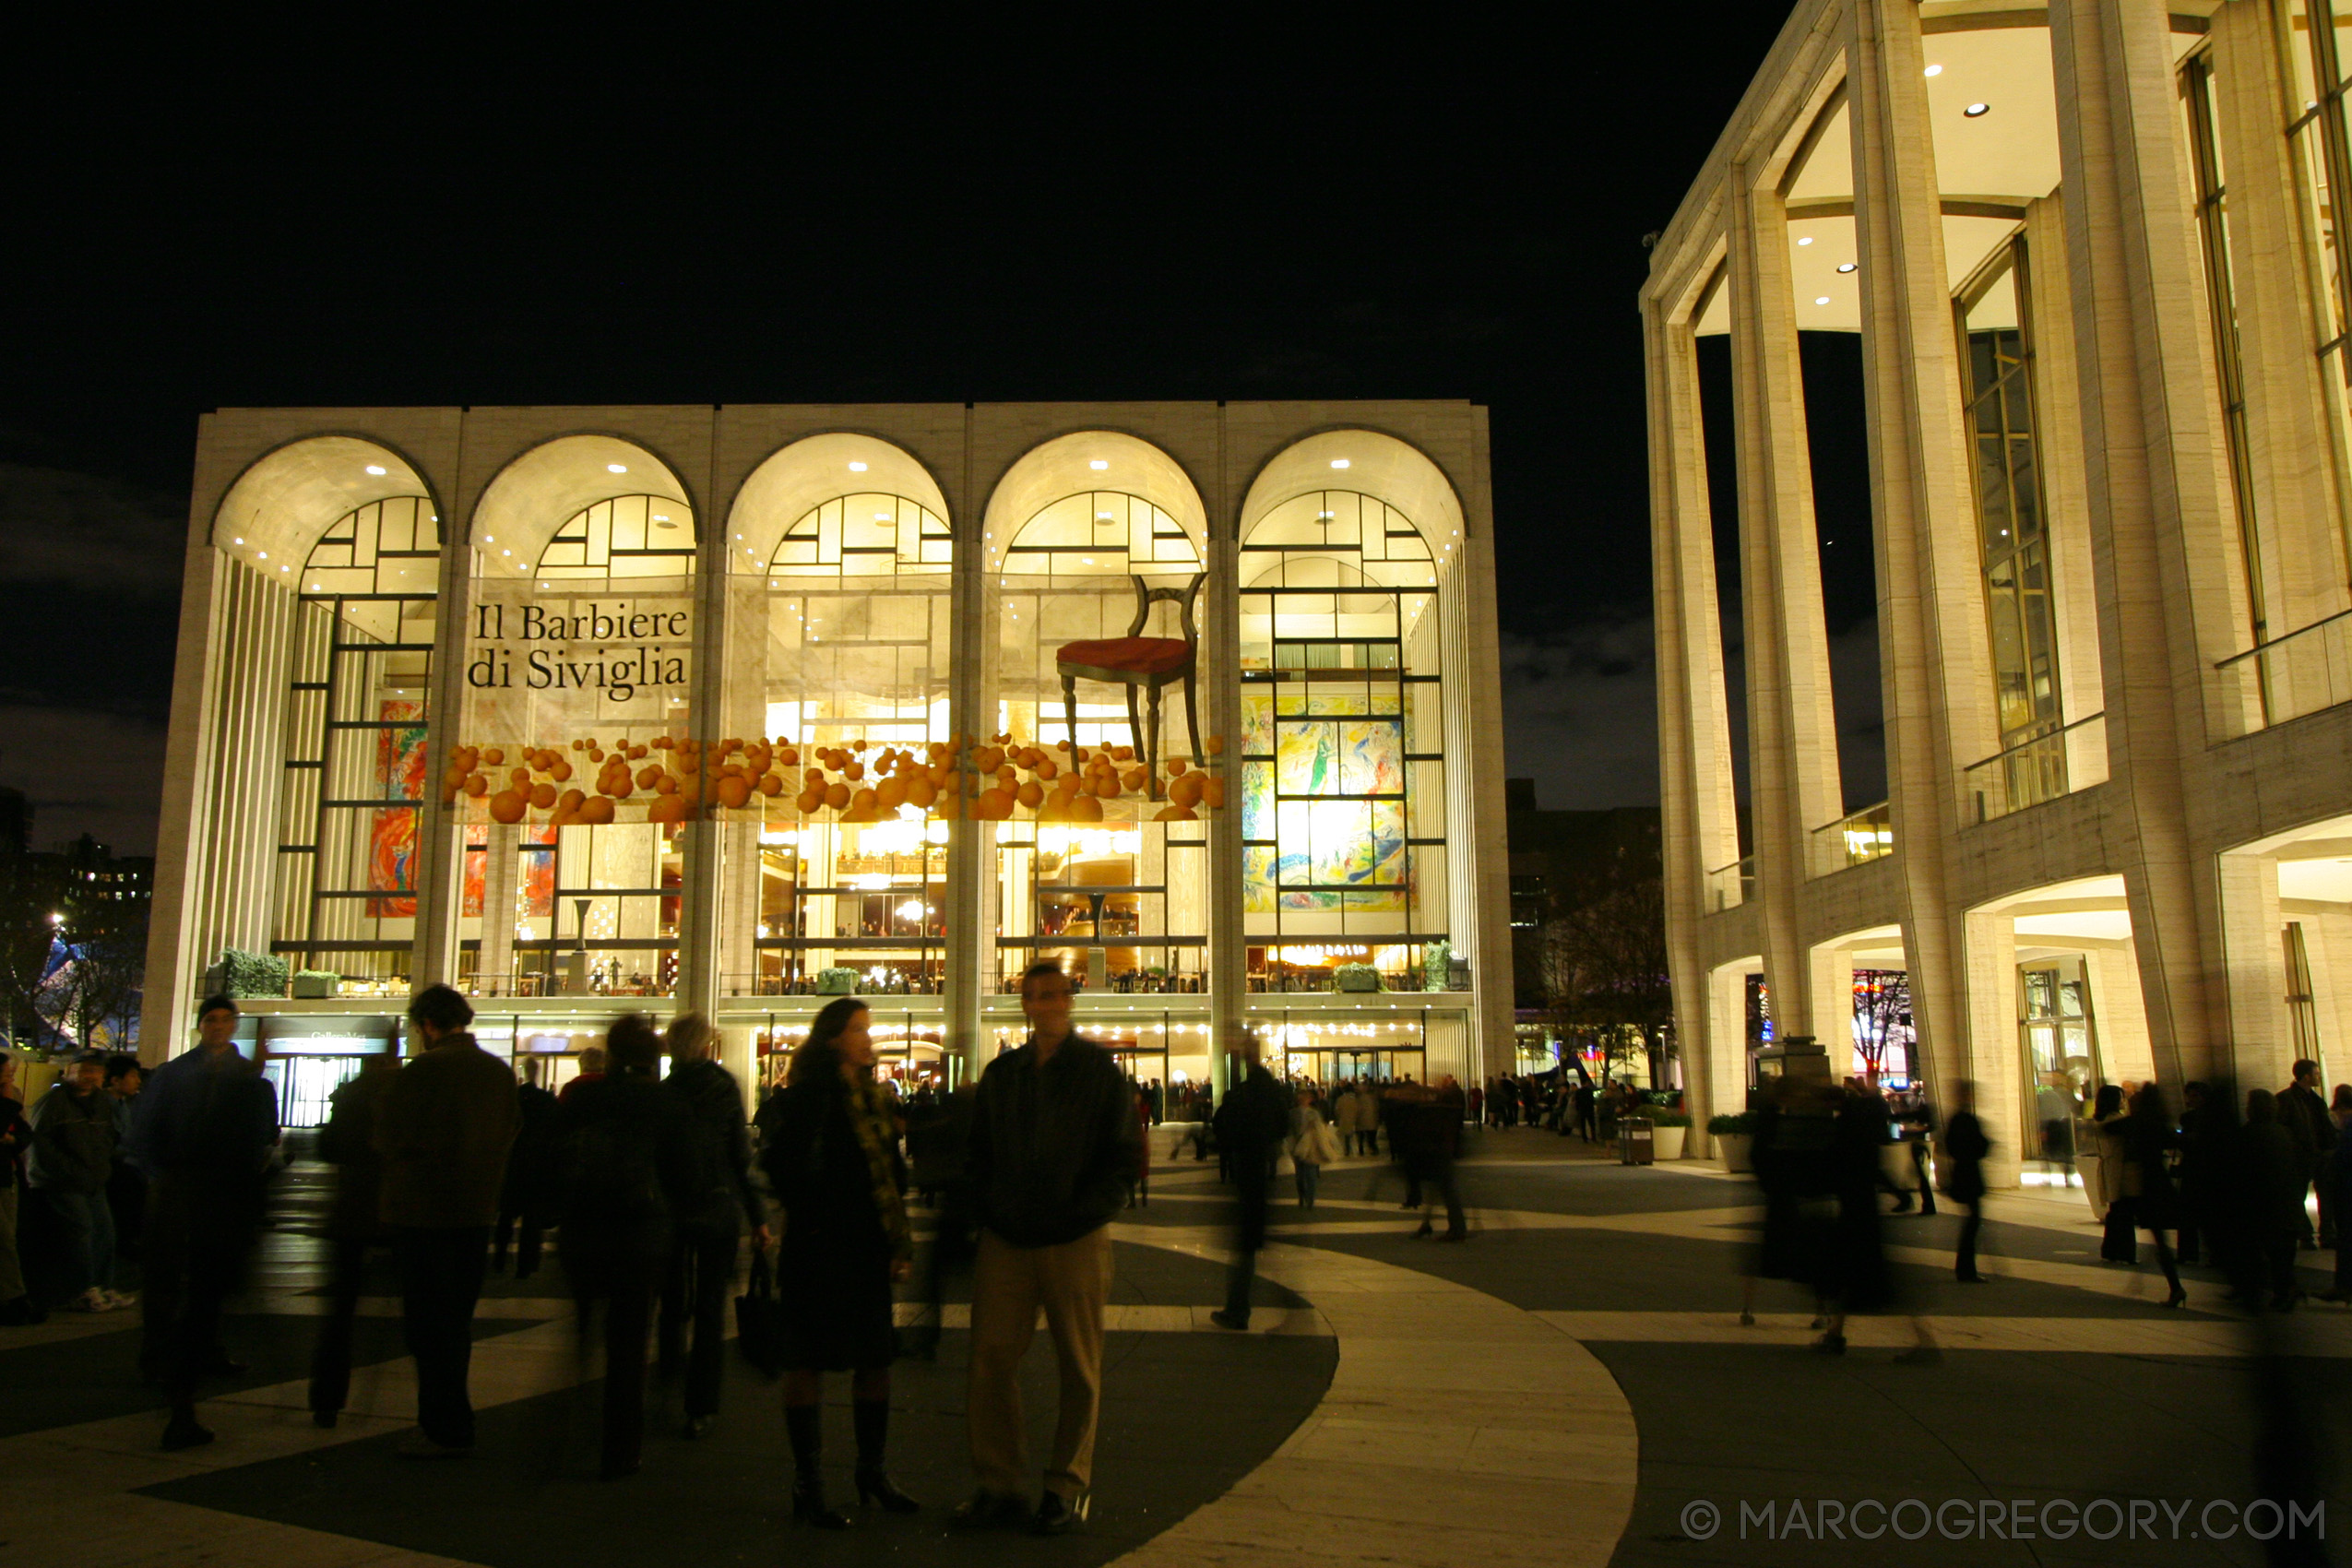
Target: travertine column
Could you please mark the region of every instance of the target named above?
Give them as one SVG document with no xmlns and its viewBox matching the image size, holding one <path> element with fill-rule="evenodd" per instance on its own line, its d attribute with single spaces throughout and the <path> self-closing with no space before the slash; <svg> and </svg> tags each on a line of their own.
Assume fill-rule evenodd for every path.
<svg viewBox="0 0 2352 1568">
<path fill-rule="evenodd" d="M 2221 943 L 2227 966 L 2231 1036 L 2240 1091 L 2256 1087 L 2278 1088 L 2287 1083 L 2287 1068 L 2294 1057 L 2292 1025 L 2287 1011 L 2283 914 L 2280 906 L 2276 861 L 2268 855 L 2228 853 L 2218 856 Z"/>
<path fill-rule="evenodd" d="M 1665 304 L 1652 298 L 1644 306 L 1651 485 L 1654 612 L 1657 632 L 1664 875 L 1669 971 L 1686 1073 L 1685 1097 L 1701 1148 L 1709 1108 L 1737 1109 L 1743 1076 L 1718 1084 L 1716 1075 L 1727 1057 L 1727 1042 L 1712 1038 L 1717 1011 L 1708 1004 L 1708 977 L 1700 960 L 1696 926 L 1708 910 L 1705 873 L 1739 858 L 1716 576 L 1688 299 Z"/>
<path fill-rule="evenodd" d="M 1968 457 L 1965 439 L 1918 10 L 1912 0 L 1855 0 L 1848 52 L 1856 214 L 1891 814 L 1901 886 L 1902 929 L 1919 1045 L 1932 1084 L 1969 1073 L 1961 1022 L 1965 1013 L 1944 856 L 1960 825 L 1960 768 L 1998 747 Z"/>
<path fill-rule="evenodd" d="M 2037 457 L 2042 481 L 2062 720 L 2070 724 L 2101 712 L 2106 699 L 2098 642 L 2097 598 L 2091 546 L 2083 425 L 2073 389 L 2078 384 L 2070 276 L 2061 196 L 2055 195 L 2029 203 L 2025 226 Z M 2080 790 L 2104 777 L 2104 745 L 2094 731 L 2088 740 L 2069 746 L 2069 789 Z"/>
<path fill-rule="evenodd" d="M 1750 785 L 1758 894 L 1764 907 L 1765 973 L 1789 1034 L 1832 1034 L 1841 1023 L 1836 1010 L 1819 1017 L 1797 926 L 1797 889 L 1807 877 L 1809 832 L 1843 815 L 1802 386 L 1783 203 L 1770 187 L 1747 189 L 1753 172 L 1744 164 L 1732 170 L 1729 281 L 1749 722 Z"/>
<path fill-rule="evenodd" d="M 966 1073 L 975 1079 L 987 1064 L 980 1027 L 981 996 L 995 973 L 994 931 L 983 896 L 985 880 L 994 872 L 988 824 L 973 822 L 960 812 L 950 821 L 946 854 L 944 1009 L 944 1054 L 962 1056 Z M 970 410 L 967 409 L 964 484 L 967 516 L 956 524 L 951 575 L 950 725 L 952 734 L 971 737 L 995 731 L 992 661 L 988 656 L 995 631 L 994 597 L 987 591 L 986 555 L 981 537 L 981 501 L 973 492 L 970 471 Z"/>
<path fill-rule="evenodd" d="M 1203 736 L 1224 735 L 1224 754 L 1216 760 L 1224 783 L 1226 805 L 1206 814 L 1209 894 L 1208 963 L 1212 1075 L 1220 1089 L 1225 1087 L 1226 1051 L 1238 1039 L 1244 1015 L 1247 968 L 1243 914 L 1241 754 L 1241 722 L 1238 654 L 1240 557 L 1236 520 L 1227 513 L 1222 493 L 1212 523 L 1205 562 L 1203 654 L 1195 697 L 1202 702 Z M 1220 490 L 1229 494 L 1230 487 L 1220 477 Z"/>
<path fill-rule="evenodd" d="M 1827 1052 L 1832 1072 L 1843 1077 L 1851 1069 L 1854 1014 L 1854 963 L 1850 948 L 1832 942 L 1806 949 L 1801 987 L 1791 987 L 1803 992 L 1811 1024 L 1801 1030 L 1789 1024 L 1782 1026 L 1788 1034 L 1812 1034 Z M 1776 987 L 1771 992 L 1776 1007 L 1780 1004 L 1783 992 Z"/>
<path fill-rule="evenodd" d="M 2218 976 L 2218 945 L 2202 927 L 2199 879 L 2213 873 L 2193 856 L 2182 786 L 2183 756 L 2206 743 L 2205 698 L 2220 690 L 2213 663 L 2236 649 L 2229 575 L 2235 529 L 2227 528 L 2195 232 L 2189 207 L 2170 33 L 2162 0 L 2058 0 L 2050 13 L 2079 382 L 2101 628 L 2111 794 L 2157 1076 L 2170 1088 L 2206 1071 L 2211 1043 L 2227 1025 L 2208 977 Z"/>
<path fill-rule="evenodd" d="M 2013 918 L 2005 911 L 1977 911 L 1964 917 L 1966 1028 L 1970 1068 L 1964 1075 L 1974 1078 L 1978 1113 L 1994 1146 L 1985 1168 L 1989 1185 L 2015 1186 L 2019 1162 L 2036 1134 L 2031 1116 L 2032 1087 L 2023 1083 L 2023 1054 L 2018 1028 L 2017 979 Z M 1936 1085 L 1936 1095 L 1946 1116 L 1954 1106 L 1949 1078 Z"/>
<path fill-rule="evenodd" d="M 473 554 L 466 531 L 434 502 L 443 547 L 437 567 L 434 645 L 428 703 L 424 799 L 418 826 L 411 984 L 416 991 L 435 983 L 455 983 L 458 969 L 457 945 L 462 909 L 464 833 L 457 811 L 443 802 L 443 777 L 464 721 L 466 691 L 464 670 L 473 601 Z"/>
</svg>

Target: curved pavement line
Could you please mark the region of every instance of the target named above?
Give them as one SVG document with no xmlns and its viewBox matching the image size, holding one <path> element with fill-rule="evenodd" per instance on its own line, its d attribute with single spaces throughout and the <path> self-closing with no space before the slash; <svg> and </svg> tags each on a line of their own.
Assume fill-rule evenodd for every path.
<svg viewBox="0 0 2352 1568">
<path fill-rule="evenodd" d="M 1450 1568 L 1467 1562 L 1598 1568 L 1610 1560 L 1629 1520 L 1638 1480 L 1638 1435 L 1630 1405 L 1610 1372 L 1578 1341 L 1537 1315 L 1488 1294 L 1417 1270 L 1326 1250 L 1273 1242 L 1259 1254 L 1259 1273 L 1305 1297 L 1336 1336 L 1338 1362 L 1324 1399 L 1280 1448 L 1228 1491 L 1117 1561 L 1115 1568 L 1187 1568 L 1220 1563 L 1332 1568 L 1351 1562 Z M 1223 1229 L 1114 1225 L 1114 1238 L 1219 1260 L 1227 1255 Z M 1562 1483 L 1575 1488 L 1576 1509 L 1559 1507 Z"/>
</svg>

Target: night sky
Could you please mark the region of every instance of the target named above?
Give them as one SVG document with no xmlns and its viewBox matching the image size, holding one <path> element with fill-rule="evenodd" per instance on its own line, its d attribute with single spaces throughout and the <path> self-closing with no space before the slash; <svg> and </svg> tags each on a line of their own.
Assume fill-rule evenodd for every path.
<svg viewBox="0 0 2352 1568">
<path fill-rule="evenodd" d="M 1510 772 L 1534 776 L 1546 806 L 1644 805 L 1657 799 L 1638 290 L 1646 232 L 1664 228 L 1786 15 L 1768 4 L 1610 17 L 1626 37 L 1530 33 L 1525 7 L 1300 11 L 1248 27 L 1181 7 L 1157 33 L 1111 9 L 1046 13 L 1033 25 L 996 7 L 871 29 L 811 22 L 806 11 L 502 12 L 432 33 L 414 10 L 316 18 L 239 34 L 217 16 L 87 34 L 16 58 L 7 100 L 18 222 L 3 260 L 9 306 L 0 422 L 0 779 L 33 796 L 41 845 L 90 829 L 127 852 L 152 848 L 196 416 L 214 406 L 1277 398 L 1470 398 L 1491 407 Z M 1816 429 L 1840 695 L 1858 691 L 1848 766 L 1876 766 L 1874 645 L 1858 444 Z M 1807 345 L 1808 387 L 1841 409 L 1859 393 L 1848 339 Z M 1718 442 L 1720 533 L 1729 548 L 1728 448 Z"/>
</svg>

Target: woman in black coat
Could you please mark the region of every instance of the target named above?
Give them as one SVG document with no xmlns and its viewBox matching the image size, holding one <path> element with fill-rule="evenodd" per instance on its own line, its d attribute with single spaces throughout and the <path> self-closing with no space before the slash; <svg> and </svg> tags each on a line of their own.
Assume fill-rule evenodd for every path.
<svg viewBox="0 0 2352 1568">
<path fill-rule="evenodd" d="M 2148 1231 L 2169 1289 L 2166 1307 L 2180 1307 L 2186 1300 L 2168 1234 L 2182 1225 L 2185 1206 L 2168 1164 L 2168 1151 L 2180 1143 L 2158 1085 L 2152 1082 L 2142 1086 L 2132 1098 L 2124 1122 L 2119 1204 L 2127 1205 L 2131 1223 Z"/>
<path fill-rule="evenodd" d="M 697 1198 L 692 1133 L 681 1103 L 659 1088 L 659 1037 L 643 1016 L 618 1019 L 607 1036 L 607 1072 L 596 1080 L 576 1082 L 560 1107 L 557 1138 L 564 1194 L 560 1255 L 576 1303 L 585 1350 L 596 1304 L 605 1303 L 607 1365 L 603 1407 L 602 1472 L 607 1479 L 626 1476 L 639 1468 L 644 1421 L 645 1384 L 652 1307 L 671 1246 L 676 1217 Z"/>
<path fill-rule="evenodd" d="M 759 1111 L 763 1165 L 784 1218 L 778 1268 L 785 1323 L 785 1415 L 796 1466 L 794 1517 L 823 1528 L 846 1528 L 848 1517 L 826 1507 L 822 1490 L 820 1377 L 826 1371 L 851 1371 L 859 1496 L 891 1512 L 914 1512 L 919 1505 L 893 1484 L 884 1467 L 889 1412 L 889 1367 L 896 1355 L 892 1285 L 908 1278 L 912 1256 L 895 1113 L 872 1075 L 874 1058 L 865 1003 L 852 996 L 827 1004 L 791 1058 L 784 1087 Z"/>
</svg>

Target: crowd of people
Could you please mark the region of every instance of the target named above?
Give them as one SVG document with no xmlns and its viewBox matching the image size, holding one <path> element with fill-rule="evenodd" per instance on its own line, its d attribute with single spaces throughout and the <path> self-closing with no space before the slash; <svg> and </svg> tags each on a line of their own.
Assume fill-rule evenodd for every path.
<svg viewBox="0 0 2352 1568">
<path fill-rule="evenodd" d="M 1598 1086 L 1579 1067 L 1573 1073 L 1557 1069 L 1543 1075 L 1503 1075 L 1489 1080 L 1472 1112 L 1472 1120 L 1493 1129 L 1538 1128 L 1605 1146 L 1616 1144 L 1620 1121 L 1644 1109 L 1644 1096 L 1629 1079 L 1606 1078 Z"/>
</svg>

